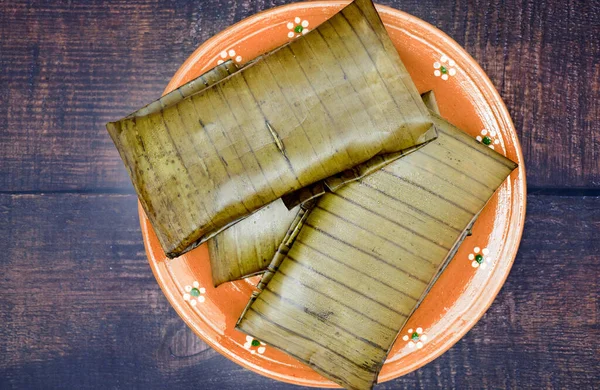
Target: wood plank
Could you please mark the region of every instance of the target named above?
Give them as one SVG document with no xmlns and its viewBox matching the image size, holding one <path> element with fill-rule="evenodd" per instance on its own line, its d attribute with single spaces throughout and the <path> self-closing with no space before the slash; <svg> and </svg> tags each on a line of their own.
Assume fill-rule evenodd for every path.
<svg viewBox="0 0 600 390">
<path fill-rule="evenodd" d="M 2 2 L 0 9 L 0 127 L 2 134 L 0 141 L 0 188 L 13 191 L 91 190 L 115 189 L 133 191 L 127 174 L 104 126 L 108 121 L 118 119 L 158 97 L 178 67 L 199 44 L 236 21 L 273 4 L 234 3 L 226 1 L 216 4 L 205 2 L 196 3 L 184 1 L 166 2 L 137 0 L 116 2 L 59 1 L 55 2 Z"/>
<path fill-rule="evenodd" d="M 11 1 L 0 4 L 0 143 L 1 191 L 50 191 L 75 190 L 132 192 L 132 188 L 118 155 L 104 128 L 105 123 L 123 116 L 156 98 L 177 68 L 198 45 L 233 23 L 259 11 L 292 1 L 286 0 L 214 0 L 206 2 L 139 0 L 115 2 L 87 1 Z M 437 26 L 463 45 L 483 67 L 505 100 L 520 134 L 527 164 L 529 185 L 533 187 L 600 187 L 600 98 L 600 73 L 597 60 L 600 56 L 600 2 L 596 0 L 583 2 L 577 0 L 540 2 L 532 0 L 490 1 L 455 1 L 447 3 L 431 0 L 382 0 L 381 3 L 409 12 Z"/>
<path fill-rule="evenodd" d="M 146 262 L 138 223 L 136 198 L 132 195 L 47 194 L 29 195 L 4 195 L 0 196 L 1 273 L 0 280 L 0 388 L 139 388 L 192 387 L 228 389 L 274 389 L 293 388 L 259 376 L 230 362 L 195 337 L 173 311 L 159 289 Z M 600 363 L 600 335 L 598 307 L 600 292 L 600 197 L 568 197 L 533 195 L 529 197 L 527 224 L 519 255 L 505 286 L 488 312 L 467 336 L 444 355 L 418 371 L 378 387 L 382 389 L 403 388 L 590 388 L 598 385 L 596 368 Z"/>
</svg>

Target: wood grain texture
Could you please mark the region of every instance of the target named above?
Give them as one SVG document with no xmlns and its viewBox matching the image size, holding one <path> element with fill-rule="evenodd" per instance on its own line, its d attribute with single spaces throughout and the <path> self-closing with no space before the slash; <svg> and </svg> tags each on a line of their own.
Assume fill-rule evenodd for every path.
<svg viewBox="0 0 600 390">
<path fill-rule="evenodd" d="M 143 0 L 113 2 L 112 1 L 7 1 L 0 4 L 0 163 L 3 173 L 0 177 L 1 191 L 57 191 L 70 190 L 131 192 L 132 188 L 122 163 L 104 128 L 106 122 L 122 117 L 158 97 L 177 68 L 198 45 L 233 23 L 259 11 L 289 2 L 285 0 L 215 0 L 199 2 Z M 454 38 L 480 63 L 505 100 L 520 135 L 527 165 L 529 186 L 600 188 L 600 5 L 598 0 L 539 1 L 529 0 L 492 1 L 382 0 L 380 2 L 408 12 L 429 22 Z"/>
<path fill-rule="evenodd" d="M 170 388 L 265 389 L 296 388 L 261 377 L 230 362 L 198 340 L 172 310 L 155 281 L 145 258 L 137 217 L 136 197 L 132 195 L 43 194 L 39 195 L 0 195 L 1 268 L 0 285 L 0 388 Z M 446 354 L 414 373 L 377 387 L 381 389 L 411 388 L 597 388 L 600 360 L 599 323 L 600 272 L 600 197 L 559 197 L 534 195 L 529 197 L 528 216 L 520 252 L 507 282 L 489 311 L 473 329 Z"/>
</svg>

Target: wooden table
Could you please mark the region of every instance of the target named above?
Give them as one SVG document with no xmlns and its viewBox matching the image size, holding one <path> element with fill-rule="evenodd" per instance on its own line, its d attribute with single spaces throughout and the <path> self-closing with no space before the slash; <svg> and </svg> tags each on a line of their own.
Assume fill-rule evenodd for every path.
<svg viewBox="0 0 600 390">
<path fill-rule="evenodd" d="M 138 224 L 136 198 L 124 167 L 103 125 L 156 98 L 180 64 L 198 45 L 224 28 L 256 12 L 287 2 L 267 0 L 157 1 L 133 0 L 116 2 L 75 0 L 71 1 L 7 1 L 0 4 L 0 330 L 0 388 L 197 388 L 234 389 L 293 388 L 245 370 L 213 351 L 191 333 L 170 306 L 157 285 L 147 263 Z M 519 255 L 504 287 L 483 319 L 447 353 L 423 368 L 378 388 L 600 388 L 600 302 L 600 2 L 596 0 L 447 1 L 422 0 L 380 1 L 413 14 L 442 29 L 466 48 L 486 71 L 504 99 L 519 132 L 527 165 L 529 190 L 527 220 Z"/>
</svg>

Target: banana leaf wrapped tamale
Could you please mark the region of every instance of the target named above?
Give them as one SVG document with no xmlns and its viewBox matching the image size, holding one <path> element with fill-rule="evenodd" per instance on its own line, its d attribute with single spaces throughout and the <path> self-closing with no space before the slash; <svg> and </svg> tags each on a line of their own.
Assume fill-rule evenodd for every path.
<svg viewBox="0 0 600 390">
<path fill-rule="evenodd" d="M 167 256 L 174 257 L 195 247 L 229 226 L 282 196 L 344 171 L 375 157 L 413 148 L 436 137 L 432 121 L 370 0 L 357 0 L 315 29 L 210 87 L 143 116 L 133 115 L 106 126 L 128 169 L 141 203 Z"/>
<path fill-rule="evenodd" d="M 470 224 L 516 165 L 439 117 L 434 116 L 439 137 L 414 153 L 396 160 L 377 172 L 320 197 L 284 258 L 276 260 L 262 278 L 259 291 L 254 295 L 237 325 L 238 329 L 297 358 L 334 382 L 351 389 L 368 389 L 372 387 L 391 347 L 403 325 L 417 307 L 455 250 Z"/>
<path fill-rule="evenodd" d="M 327 192 L 333 192 L 350 182 L 358 180 L 370 174 L 379 170 L 391 162 L 399 158 L 415 151 L 424 145 L 420 145 L 415 147 L 406 149 L 402 151 L 395 153 L 377 156 L 363 163 L 320 181 L 306 187 L 293 192 L 282 197 L 283 203 L 290 209 L 311 199 L 317 198 Z M 433 91 L 428 91 L 421 95 L 423 101 L 427 108 L 437 115 L 440 115 L 435 95 Z"/>
<path fill-rule="evenodd" d="M 298 205 L 290 211 L 279 198 L 270 204 L 209 239 L 207 243 L 211 265 L 212 279 L 215 286 L 219 285 L 225 282 L 255 275 L 265 271 L 272 260 L 278 247 L 295 220 L 298 214 L 306 212 Z"/>
<path fill-rule="evenodd" d="M 297 206 L 289 211 L 282 200 L 277 200 L 208 240 L 208 246 L 214 286 L 230 281 L 259 274 L 267 270 L 279 246 L 290 229 L 294 228 L 291 222 L 298 221 L 297 216 L 310 211 L 312 203 L 303 207 Z M 345 176 L 353 181 L 365 175 L 365 172 L 374 172 L 397 158 L 401 157 L 401 153 L 382 156 L 380 161 L 372 159 L 358 167 L 353 168 L 350 175 Z M 326 192 L 323 186 L 320 192 L 316 189 L 320 187 L 316 185 L 309 189 L 301 189 L 287 198 L 297 205 Z M 423 101 L 429 110 L 439 115 L 439 111 L 433 90 L 421 95 Z M 338 185 L 336 189 L 342 187 Z"/>
</svg>

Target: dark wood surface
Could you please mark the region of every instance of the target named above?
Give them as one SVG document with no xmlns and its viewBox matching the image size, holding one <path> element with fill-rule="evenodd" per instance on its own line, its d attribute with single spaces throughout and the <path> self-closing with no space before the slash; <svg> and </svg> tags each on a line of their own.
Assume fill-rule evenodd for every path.
<svg viewBox="0 0 600 390">
<path fill-rule="evenodd" d="M 124 168 L 103 126 L 108 121 L 121 117 L 158 96 L 176 69 L 199 44 L 237 20 L 287 1 L 214 0 L 210 1 L 25 1 L 0 1 L 0 284 L 0 388 L 207 388 L 224 389 L 295 388 L 261 377 L 230 362 L 197 339 L 172 310 L 157 285 L 146 261 L 137 216 L 136 199 Z M 528 170 L 528 215 L 520 251 L 508 280 L 487 314 L 458 344 L 437 360 L 409 375 L 378 387 L 382 389 L 403 388 L 600 388 L 600 286 L 600 1 L 459 1 L 407 0 L 382 2 L 426 20 L 451 35 L 481 64 L 503 97 L 519 131 Z"/>
</svg>

